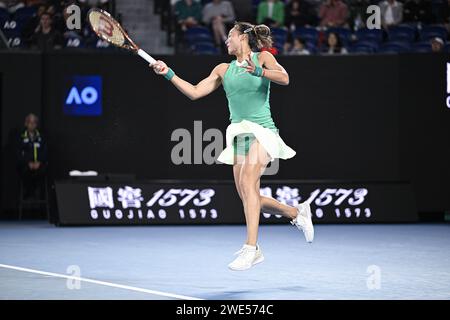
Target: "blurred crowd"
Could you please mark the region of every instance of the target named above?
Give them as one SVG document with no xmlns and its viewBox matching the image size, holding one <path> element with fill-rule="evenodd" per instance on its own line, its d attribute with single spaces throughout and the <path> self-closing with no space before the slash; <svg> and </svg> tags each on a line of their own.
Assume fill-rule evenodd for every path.
<svg viewBox="0 0 450 320">
<path fill-rule="evenodd" d="M 235 21 L 247 21 L 257 24 L 263 23 L 270 26 L 278 40 L 273 52 L 288 54 L 307 54 L 311 52 L 346 53 L 357 43 L 357 31 L 367 29 L 367 21 L 375 21 L 370 18 L 373 12 L 367 12 L 367 8 L 372 5 L 377 5 L 380 13 L 380 31 L 371 38 L 380 38 L 377 45 L 359 46 L 359 50 L 370 52 L 387 45 L 409 48 L 422 46 L 423 51 L 427 51 L 427 44 L 430 51 L 438 47 L 444 48 L 448 38 L 450 6 L 450 0 L 376 0 L 241 0 L 171 0 L 171 8 L 178 38 L 183 43 L 182 50 L 195 50 L 199 46 L 201 53 L 224 52 L 223 42 L 229 29 Z M 189 29 L 199 30 L 203 27 L 209 29 L 216 49 L 208 48 L 206 31 L 203 31 L 203 38 L 200 44 L 189 41 L 194 38 Z M 422 37 L 421 30 L 427 26 L 439 27 L 432 37 Z M 307 34 L 305 38 L 302 37 L 302 31 Z M 387 43 L 391 40 L 396 40 L 396 43 Z"/>
<path fill-rule="evenodd" d="M 48 50 L 66 47 L 80 47 L 89 46 L 94 47 L 109 46 L 98 40 L 87 27 L 83 22 L 81 30 L 69 30 L 66 26 L 66 19 L 68 15 L 66 8 L 72 4 L 78 5 L 81 10 L 81 21 L 85 21 L 86 15 L 90 8 L 94 7 L 98 7 L 109 10 L 111 5 L 110 0 L 0 0 L 0 29 L 9 47 L 30 48 L 42 50 Z"/>
<path fill-rule="evenodd" d="M 391 52 L 433 52 L 450 51 L 448 35 L 450 27 L 450 0 L 242 0 L 154 0 L 155 12 L 161 14 L 162 29 L 169 31 L 169 40 L 173 31 L 175 41 L 168 42 L 176 47 L 176 53 L 218 54 L 226 52 L 224 42 L 235 21 L 246 21 L 258 24 L 266 24 L 271 28 L 274 40 L 274 48 L 265 48 L 275 54 L 298 55 L 320 53 L 333 54 Z M 41 50 L 64 48 L 112 48 L 109 44 L 95 36 L 84 22 L 87 12 L 93 7 L 103 8 L 115 15 L 115 0 L 0 0 L 0 42 L 5 42 L 11 48 L 33 48 Z M 70 30 L 66 27 L 67 7 L 72 4 L 77 4 L 81 9 L 82 28 L 78 30 Z M 372 5 L 376 5 L 379 11 L 379 21 L 380 29 L 371 29 L 371 23 L 378 22 L 367 9 Z"/>
</svg>

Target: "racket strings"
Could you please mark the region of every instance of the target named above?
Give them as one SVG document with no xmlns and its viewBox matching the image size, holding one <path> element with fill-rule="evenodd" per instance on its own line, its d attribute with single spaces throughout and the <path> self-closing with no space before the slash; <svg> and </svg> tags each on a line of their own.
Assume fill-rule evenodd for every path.
<svg viewBox="0 0 450 320">
<path fill-rule="evenodd" d="M 102 38 L 107 41 L 114 45 L 124 47 L 125 40 L 125 36 L 123 32 L 116 22 L 110 17 L 98 11 L 91 11 L 89 15 L 89 21 L 95 33 Z"/>
</svg>

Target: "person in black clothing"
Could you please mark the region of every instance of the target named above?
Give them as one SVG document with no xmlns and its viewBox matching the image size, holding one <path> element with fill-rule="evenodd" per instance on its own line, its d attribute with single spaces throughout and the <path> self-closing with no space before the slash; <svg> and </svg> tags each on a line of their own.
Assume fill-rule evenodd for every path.
<svg viewBox="0 0 450 320">
<path fill-rule="evenodd" d="M 32 37 L 31 43 L 33 48 L 36 48 L 45 51 L 62 48 L 63 42 L 63 38 L 60 32 L 54 29 L 52 23 L 52 16 L 47 12 L 41 13 L 40 23 L 36 31 Z"/>
<path fill-rule="evenodd" d="M 36 194 L 38 190 L 37 187 L 41 184 L 47 173 L 48 157 L 46 143 L 38 129 L 38 117 L 33 114 L 29 114 L 25 120 L 25 129 L 21 134 L 18 143 L 17 158 L 18 172 L 23 181 L 24 187 L 24 193 L 26 197 L 28 197 Z"/>
<path fill-rule="evenodd" d="M 30 47 L 31 45 L 32 38 L 40 23 L 41 15 L 46 12 L 47 8 L 45 5 L 40 5 L 37 10 L 36 14 L 32 17 L 29 19 L 27 21 L 22 29 L 22 39 L 24 43 L 25 43 L 27 47 Z"/>
<path fill-rule="evenodd" d="M 285 24 L 287 27 L 292 29 L 294 27 L 296 28 L 305 26 L 306 25 L 310 25 L 314 23 L 314 15 L 311 7 L 307 1 L 303 0 L 293 0 L 285 7 Z"/>
</svg>

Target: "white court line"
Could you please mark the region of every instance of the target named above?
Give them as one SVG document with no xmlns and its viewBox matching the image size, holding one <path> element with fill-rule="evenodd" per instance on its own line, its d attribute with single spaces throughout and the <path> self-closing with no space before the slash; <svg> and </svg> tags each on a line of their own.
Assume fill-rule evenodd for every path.
<svg viewBox="0 0 450 320">
<path fill-rule="evenodd" d="M 90 279 L 67 275 L 49 272 L 42 271 L 26 268 L 19 267 L 10 265 L 0 264 L 1 268 L 11 269 L 26 272 L 61 278 L 76 280 L 81 281 L 112 287 L 124 289 L 139 292 L 168 297 L 186 300 L 202 300 L 204 299 L 187 296 L 175 294 L 153 290 L 118 284 Z"/>
</svg>

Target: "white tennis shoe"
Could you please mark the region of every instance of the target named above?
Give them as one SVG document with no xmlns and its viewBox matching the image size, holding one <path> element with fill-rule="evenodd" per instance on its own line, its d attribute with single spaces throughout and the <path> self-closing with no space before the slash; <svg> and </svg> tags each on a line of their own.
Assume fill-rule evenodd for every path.
<svg viewBox="0 0 450 320">
<path fill-rule="evenodd" d="M 256 245 L 256 247 L 245 244 L 240 250 L 234 254 L 239 256 L 232 262 L 227 266 L 232 270 L 237 271 L 241 271 L 246 270 L 250 268 L 254 265 L 263 261 L 264 261 L 264 257 L 260 249 L 259 245 Z"/>
<path fill-rule="evenodd" d="M 312 243 L 314 238 L 314 227 L 312 222 L 312 218 L 310 206 L 309 202 L 304 202 L 297 205 L 297 217 L 291 221 L 291 224 L 296 226 L 299 230 L 303 231 L 305 238 L 308 243 Z"/>
</svg>

